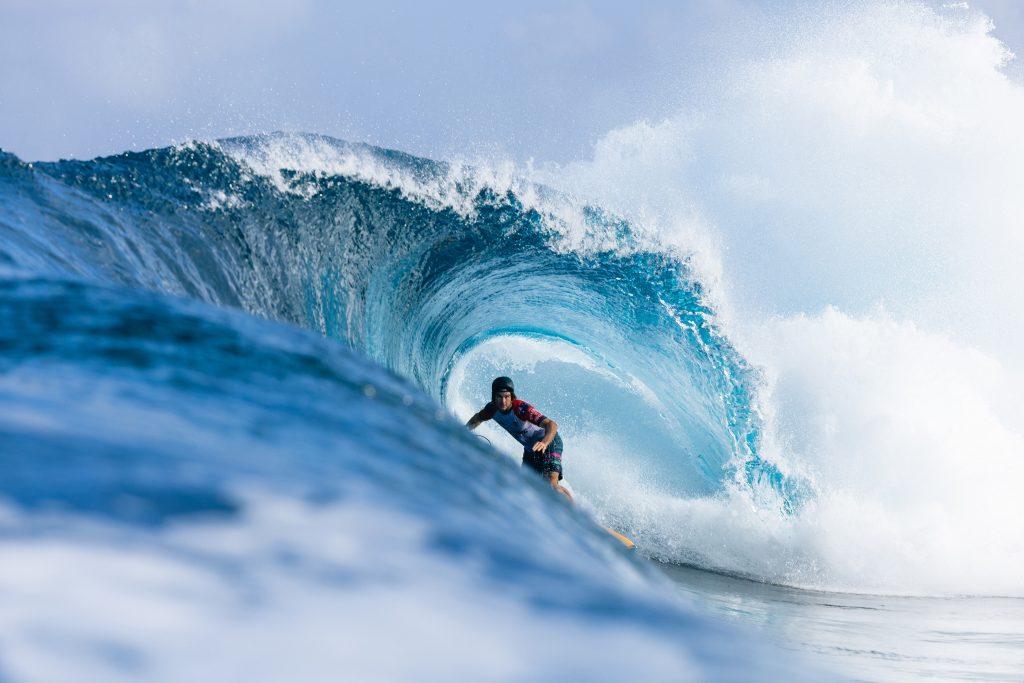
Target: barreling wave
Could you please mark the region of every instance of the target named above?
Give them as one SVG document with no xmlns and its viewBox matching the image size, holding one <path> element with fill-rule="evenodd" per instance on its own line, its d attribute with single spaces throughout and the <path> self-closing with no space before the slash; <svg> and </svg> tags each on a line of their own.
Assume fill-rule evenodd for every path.
<svg viewBox="0 0 1024 683">
<path fill-rule="evenodd" d="M 687 608 L 651 565 L 633 561 L 585 516 L 559 502 L 539 479 L 506 464 L 438 406 L 438 398 L 459 416 L 480 401 L 496 368 L 515 373 L 518 387 L 564 425 L 567 471 L 585 508 L 632 533 L 653 557 L 716 565 L 648 513 L 635 485 L 708 497 L 735 487 L 778 494 L 781 476 L 756 458 L 757 425 L 749 403 L 749 371 L 720 335 L 686 260 L 647 250 L 629 225 L 588 206 L 566 213 L 572 203 L 540 187 L 502 185 L 473 171 L 312 136 L 277 136 L 181 146 L 84 162 L 25 163 L 10 155 L 0 157 L 0 505 L 0 584 L 19 601 L 0 631 L 6 645 L 3 676 L 38 677 L 38 661 L 56 661 L 61 674 L 100 680 L 150 673 L 180 680 L 222 661 L 222 677 L 281 678 L 274 672 L 316 669 L 372 680 L 471 679 L 744 680 L 754 674 L 810 680 L 788 658 Z M 567 645 L 522 659 L 519 644 L 522 634 Z M 290 635 L 322 629 L 296 649 Z M 744 641 L 742 658 L 720 643 Z M 161 623 L 158 635 L 138 624 Z"/>
<path fill-rule="evenodd" d="M 321 137 L 276 135 L 191 144 L 88 161 L 25 164 L 8 155 L 4 160 L 5 201 L 14 215 L 6 223 L 0 259 L 16 268 L 67 274 L 181 295 L 297 324 L 345 342 L 457 409 L 487 398 L 479 389 L 494 362 L 481 364 L 480 353 L 540 343 L 556 366 L 531 383 L 531 397 L 563 423 L 569 446 L 567 471 L 587 483 L 606 462 L 599 454 L 620 450 L 648 487 L 678 495 L 713 495 L 731 486 L 747 486 L 775 496 L 787 510 L 800 500 L 799 488 L 757 457 L 758 423 L 752 405 L 754 374 L 716 328 L 714 314 L 684 256 L 646 248 L 642 234 L 626 221 L 543 188 L 477 171 Z M 642 519 L 629 517 L 630 504 L 592 486 L 617 522 L 642 536 Z M 654 545 L 653 555 L 700 563 L 699 551 L 675 557 Z"/>
</svg>

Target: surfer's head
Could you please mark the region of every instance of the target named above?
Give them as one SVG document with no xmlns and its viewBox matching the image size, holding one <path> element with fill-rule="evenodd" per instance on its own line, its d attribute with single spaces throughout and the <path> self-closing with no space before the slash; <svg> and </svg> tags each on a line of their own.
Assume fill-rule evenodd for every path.
<svg viewBox="0 0 1024 683">
<path fill-rule="evenodd" d="M 492 385 L 492 401 L 498 409 L 504 412 L 510 409 L 513 401 L 516 398 L 514 390 L 514 383 L 510 378 L 503 376 L 493 380 Z"/>
<path fill-rule="evenodd" d="M 507 391 L 514 397 L 515 393 L 514 384 L 511 378 L 504 376 L 495 378 L 492 382 L 492 396 L 500 392 Z"/>
</svg>

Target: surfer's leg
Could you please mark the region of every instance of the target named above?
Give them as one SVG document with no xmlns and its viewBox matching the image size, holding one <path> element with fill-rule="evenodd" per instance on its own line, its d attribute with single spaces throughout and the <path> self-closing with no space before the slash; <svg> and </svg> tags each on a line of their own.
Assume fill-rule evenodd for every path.
<svg viewBox="0 0 1024 683">
<path fill-rule="evenodd" d="M 570 492 L 559 483 L 563 477 L 562 460 L 562 453 L 564 446 L 560 437 L 557 434 L 551 445 L 541 456 L 541 463 L 540 470 L 542 475 L 550 484 L 554 490 L 563 494 L 571 502 L 573 502 L 573 498 Z"/>
<path fill-rule="evenodd" d="M 555 491 L 559 492 L 566 496 L 570 503 L 573 503 L 573 498 L 569 491 L 559 484 L 560 474 L 556 471 L 548 471 L 543 475 Z"/>
<path fill-rule="evenodd" d="M 556 491 L 566 496 L 569 501 L 573 502 L 572 494 L 558 483 L 562 478 L 561 454 L 550 450 L 543 453 L 525 451 L 523 455 L 523 465 L 531 468 L 543 477 L 552 487 Z"/>
</svg>

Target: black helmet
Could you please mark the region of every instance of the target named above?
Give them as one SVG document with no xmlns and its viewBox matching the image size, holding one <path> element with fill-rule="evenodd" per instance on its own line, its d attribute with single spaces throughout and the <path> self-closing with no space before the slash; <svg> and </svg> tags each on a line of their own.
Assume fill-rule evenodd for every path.
<svg viewBox="0 0 1024 683">
<path fill-rule="evenodd" d="M 492 396 L 498 392 L 507 390 L 513 394 L 515 393 L 514 384 L 512 380 L 508 377 L 502 376 L 493 380 L 492 385 Z"/>
</svg>

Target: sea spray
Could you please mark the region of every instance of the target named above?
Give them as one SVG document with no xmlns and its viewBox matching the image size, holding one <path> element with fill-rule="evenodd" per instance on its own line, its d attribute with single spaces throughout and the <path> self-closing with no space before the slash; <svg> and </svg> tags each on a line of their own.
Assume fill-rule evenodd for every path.
<svg viewBox="0 0 1024 683">
<path fill-rule="evenodd" d="M 592 160 L 542 171 L 539 179 L 645 220 L 670 243 L 697 232 L 705 261 L 720 262 L 721 281 L 711 282 L 718 325 L 761 377 L 751 406 L 762 417 L 758 456 L 808 483 L 815 493 L 797 514 L 778 514 L 739 488 L 717 500 L 669 496 L 644 500 L 641 513 L 682 556 L 700 557 L 699 563 L 766 580 L 820 588 L 918 594 L 1024 594 L 1023 500 L 1015 490 L 1024 460 L 1024 403 L 1020 391 L 1024 358 L 1020 351 L 1024 250 L 1019 231 L 1024 180 L 1024 88 L 1004 73 L 1012 53 L 992 35 L 991 21 L 962 3 L 935 8 L 923 4 L 863 2 L 788 12 L 750 42 L 751 49 L 696 86 L 700 94 L 678 104 L 679 114 L 662 122 L 639 122 L 611 132 L 596 144 Z"/>
</svg>

